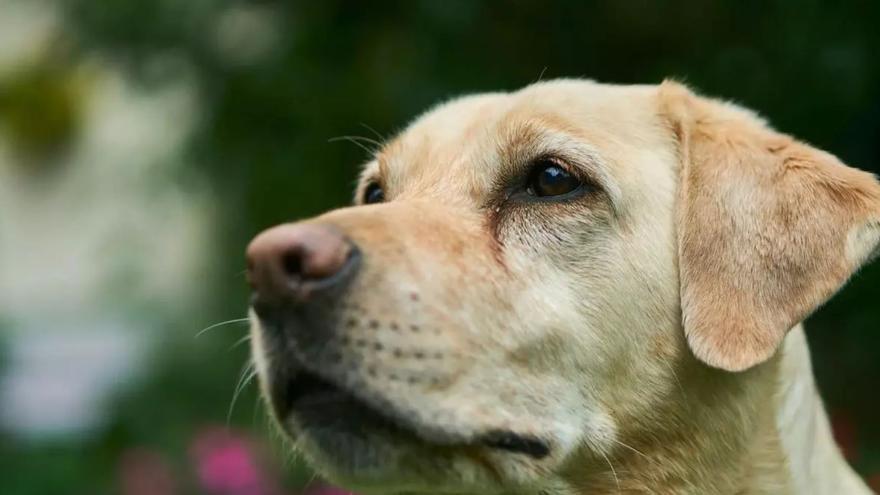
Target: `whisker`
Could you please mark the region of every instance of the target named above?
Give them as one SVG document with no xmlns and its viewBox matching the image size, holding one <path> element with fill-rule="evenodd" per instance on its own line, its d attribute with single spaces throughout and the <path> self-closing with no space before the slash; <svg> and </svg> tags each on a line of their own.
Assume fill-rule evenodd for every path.
<svg viewBox="0 0 880 495">
<path fill-rule="evenodd" d="M 318 476 L 316 472 L 313 472 L 310 477 L 306 484 L 302 487 L 304 491 L 308 491 L 309 487 L 310 489 L 316 480 L 317 480 Z"/>
<path fill-rule="evenodd" d="M 356 145 L 368 154 L 372 156 L 382 147 L 381 143 L 368 137 L 348 135 L 350 136 L 340 136 L 328 139 L 328 142 L 333 142 L 346 141 Z M 375 147 L 373 148 L 366 146 L 363 142 L 370 144 Z"/>
<path fill-rule="evenodd" d="M 377 147 L 378 148 L 382 148 L 382 142 L 365 136 L 355 135 L 350 135 L 345 137 L 367 143 Z"/>
<path fill-rule="evenodd" d="M 229 347 L 228 351 L 231 351 L 241 345 L 251 340 L 251 336 L 252 335 L 248 334 L 243 337 L 239 339 Z"/>
<path fill-rule="evenodd" d="M 275 443 L 280 447 L 284 447 L 281 451 L 282 463 L 284 467 L 290 469 L 298 463 L 300 456 L 298 449 L 295 448 L 295 445 L 288 436 L 284 434 L 281 428 L 274 428 L 274 436 L 279 440 Z"/>
<path fill-rule="evenodd" d="M 233 394 L 229 409 L 227 413 L 227 418 L 226 420 L 227 426 L 230 424 L 235 405 L 241 393 L 257 374 L 256 366 L 250 361 L 243 369 Z"/>
<path fill-rule="evenodd" d="M 367 124 L 362 122 L 360 125 L 371 132 L 377 137 L 380 142 L 382 142 L 386 141 L 386 138 L 372 127 Z"/>
<path fill-rule="evenodd" d="M 615 480 L 617 488 L 617 492 L 620 492 L 620 482 L 615 469 L 612 464 L 610 460 L 605 453 L 599 451 L 600 455 L 605 459 L 610 468 Z"/>
<path fill-rule="evenodd" d="M 653 461 L 653 459 L 647 455 L 631 446 L 621 441 L 614 439 L 612 439 L 612 441 L 625 448 L 637 454 L 638 454 L 647 459 Z"/>
<path fill-rule="evenodd" d="M 245 322 L 249 321 L 249 318 L 240 318 L 238 319 L 233 319 L 213 324 L 201 330 L 195 334 L 194 338 L 198 338 L 203 334 L 213 329 L 226 325 Z"/>
<path fill-rule="evenodd" d="M 661 359 L 661 362 L 667 367 L 676 383 L 677 386 L 682 395 L 682 397 L 686 397 L 685 390 L 676 372 L 672 365 L 665 359 Z"/>
<path fill-rule="evenodd" d="M 544 66 L 539 75 L 538 76 L 537 80 L 534 82 L 540 82 L 548 68 L 547 66 Z"/>
</svg>

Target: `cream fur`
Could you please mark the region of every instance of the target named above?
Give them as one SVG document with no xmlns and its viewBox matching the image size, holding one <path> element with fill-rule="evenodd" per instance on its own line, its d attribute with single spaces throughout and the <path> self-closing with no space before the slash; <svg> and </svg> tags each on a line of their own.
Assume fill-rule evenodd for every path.
<svg viewBox="0 0 880 495">
<path fill-rule="evenodd" d="M 343 365 L 313 364 L 324 377 L 397 418 L 411 435 L 364 431 L 365 443 L 299 427 L 296 418 L 277 418 L 307 458 L 322 474 L 347 487 L 369 494 L 785 494 L 870 493 L 839 455 L 813 381 L 804 333 L 798 322 L 828 297 L 877 249 L 880 188 L 873 177 L 842 165 L 835 158 L 775 132 L 751 112 L 696 95 L 674 82 L 659 86 L 617 86 L 561 79 L 537 84 L 514 93 L 481 95 L 454 100 L 426 113 L 382 149 L 364 169 L 357 195 L 373 180 L 384 187 L 386 203 L 340 209 L 308 221 L 333 223 L 362 248 L 365 261 L 345 300 L 334 309 L 334 321 L 350 321 L 345 342 L 327 340 L 326 346 L 341 353 Z M 585 196 L 562 202 L 524 202 L 511 195 L 535 157 L 553 154 L 595 185 Z M 539 459 L 486 447 L 478 441 L 483 432 L 502 428 L 548 441 L 551 454 Z M 259 321 L 254 319 L 254 354 L 264 386 L 283 353 L 270 357 Z"/>
</svg>

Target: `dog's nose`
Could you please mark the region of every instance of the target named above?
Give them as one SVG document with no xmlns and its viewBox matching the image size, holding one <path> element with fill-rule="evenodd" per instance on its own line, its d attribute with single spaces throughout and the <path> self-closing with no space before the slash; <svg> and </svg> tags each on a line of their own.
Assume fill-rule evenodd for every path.
<svg viewBox="0 0 880 495">
<path fill-rule="evenodd" d="M 307 223 L 281 225 L 267 230 L 258 235 L 247 248 L 247 279 L 255 293 L 255 301 L 265 305 L 276 305 L 288 302 L 305 303 L 314 291 L 335 286 L 344 279 L 343 273 L 351 272 L 358 260 L 356 245 L 334 226 L 326 224 Z"/>
</svg>

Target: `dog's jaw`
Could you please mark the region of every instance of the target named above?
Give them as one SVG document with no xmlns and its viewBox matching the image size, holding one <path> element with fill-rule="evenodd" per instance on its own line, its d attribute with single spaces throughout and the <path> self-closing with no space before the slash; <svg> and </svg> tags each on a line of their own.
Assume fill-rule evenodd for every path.
<svg viewBox="0 0 880 495">
<path fill-rule="evenodd" d="M 542 478 L 541 487 L 552 481 L 546 477 L 547 466 L 558 463 L 583 434 L 572 417 L 572 423 L 549 424 L 544 417 L 524 420 L 520 423 L 541 427 L 521 433 L 510 428 L 518 423 L 486 418 L 483 426 L 470 420 L 486 416 L 477 400 L 465 407 L 458 404 L 428 406 L 422 401 L 445 397 L 442 393 L 431 399 L 417 399 L 423 408 L 438 413 L 431 416 L 421 416 L 411 408 L 396 408 L 407 396 L 402 394 L 392 400 L 362 381 L 362 377 L 350 373 L 334 375 L 331 369 L 301 364 L 305 357 L 292 347 L 280 352 L 258 317 L 252 315 L 252 351 L 262 390 L 282 431 L 295 441 L 298 450 L 327 477 L 345 486 L 356 487 L 363 493 L 457 493 L 513 493 L 521 488 L 531 495 L 536 479 Z M 304 382 L 326 381 L 327 393 L 279 408 L 277 386 L 311 387 Z M 608 437 L 614 433 L 608 419 L 593 423 L 594 437 Z M 298 375 L 313 375 L 298 381 Z M 290 379 L 287 386 L 277 382 Z M 567 409 L 580 409 L 584 406 L 571 406 Z M 547 493 L 564 493 L 556 489 Z M 554 486 L 561 486 L 561 482 L 553 481 Z M 286 371 L 279 376 L 279 368 Z"/>
</svg>

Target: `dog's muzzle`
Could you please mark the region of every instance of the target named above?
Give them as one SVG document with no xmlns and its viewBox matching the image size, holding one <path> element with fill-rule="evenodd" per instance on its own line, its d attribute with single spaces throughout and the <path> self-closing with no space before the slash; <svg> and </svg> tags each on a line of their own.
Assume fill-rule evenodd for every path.
<svg viewBox="0 0 880 495">
<path fill-rule="evenodd" d="M 418 421 L 383 396 L 380 390 L 366 386 L 357 370 L 357 355 L 351 363 L 344 360 L 345 342 L 352 340 L 349 322 L 340 321 L 340 308 L 344 306 L 346 292 L 362 265 L 361 252 L 357 245 L 335 226 L 321 223 L 298 223 L 278 226 L 261 233 L 250 244 L 247 250 L 247 279 L 253 290 L 252 307 L 258 318 L 270 364 L 266 379 L 273 409 L 281 422 L 292 415 L 302 427 L 317 426 L 326 430 L 330 424 L 335 430 L 357 432 L 361 425 L 369 425 L 393 434 L 407 433 L 447 444 L 481 444 L 491 448 L 522 454 L 539 459 L 549 455 L 549 446 L 543 440 L 502 430 L 494 430 L 463 436 L 454 430 Z"/>
</svg>

